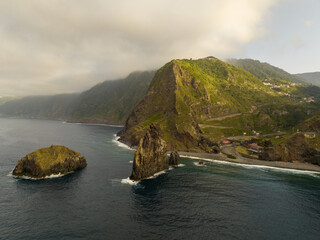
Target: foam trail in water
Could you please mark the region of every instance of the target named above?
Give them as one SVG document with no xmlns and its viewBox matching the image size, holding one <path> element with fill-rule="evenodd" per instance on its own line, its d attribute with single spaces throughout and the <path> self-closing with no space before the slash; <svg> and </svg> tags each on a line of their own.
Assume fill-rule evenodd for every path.
<svg viewBox="0 0 320 240">
<path fill-rule="evenodd" d="M 127 145 L 119 141 L 118 141 L 120 137 L 116 136 L 116 134 L 114 134 L 114 137 L 112 141 L 114 143 L 119 147 L 129 150 L 135 150 L 131 148 Z"/>
<path fill-rule="evenodd" d="M 307 170 L 303 170 L 284 168 L 270 166 L 256 165 L 252 165 L 240 163 L 231 162 L 220 160 L 216 160 L 198 157 L 189 156 L 183 155 L 180 156 L 182 157 L 191 159 L 202 160 L 209 162 L 211 162 L 224 165 L 238 166 L 249 169 L 265 169 L 282 172 L 288 173 L 303 174 L 308 175 L 319 178 L 320 176 L 319 172 Z"/>
</svg>

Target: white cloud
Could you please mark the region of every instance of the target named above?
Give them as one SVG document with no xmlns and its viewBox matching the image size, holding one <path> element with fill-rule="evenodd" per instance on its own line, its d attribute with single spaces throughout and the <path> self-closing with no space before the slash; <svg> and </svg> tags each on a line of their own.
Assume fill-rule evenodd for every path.
<svg viewBox="0 0 320 240">
<path fill-rule="evenodd" d="M 80 91 L 89 87 L 100 81 L 126 75 L 131 71 L 157 68 L 173 58 L 196 58 L 212 55 L 219 57 L 229 57 L 241 50 L 242 46 L 262 36 L 266 30 L 263 26 L 264 20 L 277 0 L 151 0 L 121 0 L 117 1 L 107 0 L 52 0 L 48 1 L 32 0 L 25 1 L 11 0 L 1 0 L 0 8 L 0 94 L 45 94 Z"/>
</svg>

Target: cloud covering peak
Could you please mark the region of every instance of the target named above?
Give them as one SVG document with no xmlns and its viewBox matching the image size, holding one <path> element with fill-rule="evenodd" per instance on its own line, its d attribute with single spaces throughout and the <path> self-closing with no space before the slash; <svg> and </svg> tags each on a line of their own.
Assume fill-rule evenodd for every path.
<svg viewBox="0 0 320 240">
<path fill-rule="evenodd" d="M 100 81 L 124 76 L 132 71 L 157 68 L 174 58 L 197 58 L 213 55 L 221 58 L 230 57 L 240 52 L 244 45 L 260 37 L 265 33 L 264 22 L 276 0 L 152 0 L 121 0 L 117 1 L 107 0 L 52 0 L 48 1 L 32 0 L 24 1 L 2 0 L 0 4 L 0 95 L 52 94 L 56 93 L 81 91 L 95 84 Z"/>
</svg>

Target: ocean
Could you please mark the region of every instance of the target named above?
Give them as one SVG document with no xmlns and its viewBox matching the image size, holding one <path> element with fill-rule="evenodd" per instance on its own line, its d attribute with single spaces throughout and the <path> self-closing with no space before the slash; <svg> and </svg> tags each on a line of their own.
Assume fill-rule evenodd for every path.
<svg viewBox="0 0 320 240">
<path fill-rule="evenodd" d="M 125 179 L 131 174 L 133 151 L 116 142 L 115 134 L 122 128 L 114 126 L 89 125 L 47 120 L 8 119 L 0 117 L 0 239 L 161 239 L 292 239 L 320 240 L 320 175 L 306 172 L 281 170 L 230 164 L 219 162 L 209 162 L 202 166 L 197 165 L 198 160 L 182 158 L 182 165 L 150 179 L 131 185 Z M 62 177 L 41 180 L 15 179 L 10 174 L 19 159 L 38 148 L 53 145 L 64 145 L 79 152 L 87 158 L 88 166 L 84 169 Z"/>
</svg>

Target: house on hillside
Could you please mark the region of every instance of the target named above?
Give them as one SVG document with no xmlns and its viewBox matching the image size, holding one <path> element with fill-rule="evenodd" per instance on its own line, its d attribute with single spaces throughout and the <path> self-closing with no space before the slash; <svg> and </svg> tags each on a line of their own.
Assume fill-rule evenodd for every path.
<svg viewBox="0 0 320 240">
<path fill-rule="evenodd" d="M 305 132 L 304 135 L 306 138 L 315 138 L 316 137 L 316 133 L 314 132 Z"/>
<path fill-rule="evenodd" d="M 226 139 L 223 139 L 221 142 L 222 146 L 223 145 L 231 144 L 231 141 Z"/>
<path fill-rule="evenodd" d="M 249 144 L 247 150 L 254 153 L 261 153 L 263 149 L 263 147 L 256 145 L 258 144 L 253 143 L 251 144 Z"/>
</svg>

